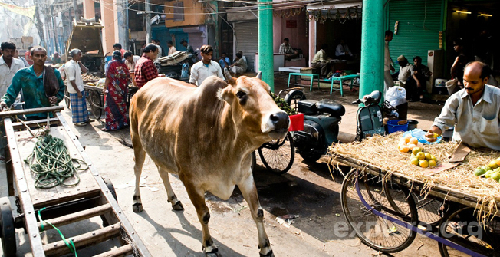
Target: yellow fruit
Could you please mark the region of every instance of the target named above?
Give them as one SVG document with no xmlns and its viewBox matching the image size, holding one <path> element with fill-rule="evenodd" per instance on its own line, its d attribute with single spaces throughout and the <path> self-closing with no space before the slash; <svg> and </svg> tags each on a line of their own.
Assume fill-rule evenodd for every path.
<svg viewBox="0 0 500 257">
<path fill-rule="evenodd" d="M 410 143 L 413 144 L 417 145 L 418 143 L 418 139 L 414 137 L 413 136 L 410 140 Z"/>
<path fill-rule="evenodd" d="M 416 158 L 412 158 L 411 160 L 411 164 L 418 166 L 419 164 L 419 160 Z"/>
<path fill-rule="evenodd" d="M 423 151 L 422 150 L 420 147 L 413 147 L 412 149 L 412 153 L 416 154 Z"/>
<path fill-rule="evenodd" d="M 410 150 L 411 150 L 416 147 L 418 147 L 414 144 L 408 144 L 409 148 L 410 146 Z"/>
<path fill-rule="evenodd" d="M 402 145 L 399 147 L 399 151 L 403 153 L 408 153 L 410 149 L 407 145 Z"/>
<path fill-rule="evenodd" d="M 497 165 L 498 166 L 500 166 L 500 159 L 496 159 L 495 162 Z"/>
<path fill-rule="evenodd" d="M 437 165 L 436 161 L 431 159 L 431 160 L 428 161 L 428 163 L 430 167 L 435 167 Z"/>
<path fill-rule="evenodd" d="M 431 159 L 432 160 L 437 161 L 437 159 L 434 155 L 430 155 Z"/>
<path fill-rule="evenodd" d="M 490 161 L 487 166 L 491 167 L 492 169 L 496 169 L 498 166 L 495 160 Z"/>
<path fill-rule="evenodd" d="M 426 160 L 431 160 L 432 158 L 431 159 L 431 154 L 429 153 L 425 153 L 425 156 Z"/>
<path fill-rule="evenodd" d="M 399 144 L 400 145 L 407 145 L 406 139 L 405 138 L 401 138 Z"/>
<path fill-rule="evenodd" d="M 426 158 L 425 159 L 425 154 L 422 152 L 418 152 L 416 155 L 417 159 L 421 160 L 425 160 Z"/>
<path fill-rule="evenodd" d="M 427 168 L 429 166 L 429 162 L 426 160 L 419 160 L 419 166 L 423 168 Z"/>
</svg>

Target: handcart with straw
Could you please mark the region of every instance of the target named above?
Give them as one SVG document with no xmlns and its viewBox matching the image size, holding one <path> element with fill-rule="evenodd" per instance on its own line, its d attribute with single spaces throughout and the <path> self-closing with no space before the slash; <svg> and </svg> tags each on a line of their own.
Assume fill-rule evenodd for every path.
<svg viewBox="0 0 500 257">
<path fill-rule="evenodd" d="M 31 255 L 36 256 L 60 256 L 71 253 L 75 255 L 81 249 L 90 249 L 93 255 L 104 256 L 120 256 L 133 254 L 135 256 L 151 256 L 118 204 L 116 193 L 110 181 L 102 177 L 91 163 L 82 146 L 60 113 L 63 107 L 51 107 L 30 109 L 19 111 L 3 111 L 0 115 L 4 122 L 8 145 L 6 152 L 6 167 L 9 196 L 0 199 L 1 216 L 0 220 L 2 247 L 4 256 L 16 256 L 17 246 L 15 228 L 24 229 L 31 245 Z M 101 217 L 102 223 L 98 226 L 83 226 L 87 231 L 83 233 L 77 233 L 70 228 L 79 222 L 84 222 L 94 217 Z M 16 120 L 17 116 L 35 113 L 52 113 L 47 119 L 27 121 Z M 53 229 L 58 231 L 60 238 L 54 242 L 42 243 L 42 237 Z M 109 248 L 95 246 L 103 242 L 116 244 Z M 69 239 L 63 236 L 70 232 Z"/>
<path fill-rule="evenodd" d="M 474 176 L 474 169 L 500 156 L 500 152 L 484 149 L 478 149 L 465 147 L 459 143 L 445 143 L 426 145 L 424 150 L 436 156 L 439 162 L 438 167 L 431 169 L 421 168 L 410 163 L 408 154 L 399 152 L 397 148 L 401 133 L 394 133 L 385 137 L 377 136 L 358 142 L 346 144 L 337 144 L 329 149 L 332 164 L 350 166 L 352 171 L 345 175 L 341 193 L 342 209 L 349 224 L 363 243 L 379 251 L 388 253 L 401 251 L 410 245 L 418 233 L 437 241 L 442 256 L 499 256 L 500 248 L 500 183 L 491 179 Z"/>
</svg>

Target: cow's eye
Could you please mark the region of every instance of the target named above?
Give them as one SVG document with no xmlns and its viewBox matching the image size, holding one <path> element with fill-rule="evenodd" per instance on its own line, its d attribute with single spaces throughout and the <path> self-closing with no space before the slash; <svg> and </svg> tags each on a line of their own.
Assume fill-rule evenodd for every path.
<svg viewBox="0 0 500 257">
<path fill-rule="evenodd" d="M 246 92 L 242 91 L 238 91 L 236 95 L 238 98 L 241 105 L 244 105 L 246 102 L 248 98 L 248 96 Z"/>
<path fill-rule="evenodd" d="M 238 91 L 237 94 L 236 94 L 239 99 L 241 99 L 245 97 L 246 97 L 246 93 L 243 91 Z"/>
</svg>

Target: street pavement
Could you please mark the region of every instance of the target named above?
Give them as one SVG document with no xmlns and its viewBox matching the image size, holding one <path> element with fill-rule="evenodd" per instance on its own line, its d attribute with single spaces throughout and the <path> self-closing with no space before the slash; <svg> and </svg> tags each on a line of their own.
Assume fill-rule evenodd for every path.
<svg viewBox="0 0 500 257">
<path fill-rule="evenodd" d="M 316 164 L 305 164 L 297 153 L 295 155 L 295 162 L 288 173 L 281 176 L 270 173 L 263 168 L 259 160 L 254 175 L 261 205 L 265 210 L 265 227 L 276 256 L 377 256 L 379 253 L 360 243 L 353 233 L 338 234 L 338 225 L 345 225 L 339 198 L 342 176 L 328 169 L 326 155 Z M 72 127 L 73 131 L 84 147 L 93 164 L 103 177 L 110 178 L 117 192 L 120 206 L 153 256 L 201 256 L 201 227 L 194 209 L 182 183 L 176 176 L 170 176 L 170 181 L 174 191 L 185 206 L 184 212 L 173 212 L 167 200 L 165 190 L 154 164 L 148 157 L 146 161 L 141 179 L 141 188 L 144 213 L 132 213 L 132 198 L 134 181 L 133 166 L 133 151 L 120 141 L 130 142 L 128 131 L 106 132 L 101 131 L 102 123 L 95 121 L 86 127 Z M 234 195 L 227 201 L 223 201 L 209 194 L 205 197 L 211 212 L 210 231 L 223 256 L 258 256 L 257 241 L 257 230 L 248 210 L 248 205 L 236 189 Z M 354 139 L 356 130 L 356 116 L 357 106 L 350 103 L 358 97 L 357 92 L 352 92 L 346 87 L 345 96 L 341 98 L 337 90 L 330 96 L 329 88 L 315 89 L 310 91 L 304 80 L 306 98 L 311 99 L 332 99 L 344 105 L 346 112 L 340 125 L 339 142 L 349 142 Z M 443 105 L 418 103 L 409 104 L 408 117 L 419 121 L 418 128 L 427 129 Z M 392 256 L 430 256 L 438 254 L 437 243 L 417 235 L 415 242 L 407 249 Z M 71 227 L 63 226 L 60 231 L 68 238 L 89 226 L 94 227 L 102 225 L 100 219 L 96 218 Z M 17 229 L 16 234 L 19 246 L 18 256 L 31 256 L 29 252 L 29 243 L 22 229 Z M 276 74 L 276 92 L 286 88 L 287 74 Z M 52 232 L 43 232 L 42 237 L 46 243 L 60 240 L 59 235 Z M 96 248 L 111 248 L 118 242 L 109 242 Z M 78 256 L 92 256 L 92 250 L 78 252 Z M 71 120 L 70 110 L 63 110 L 63 115 L 67 121 Z M 279 218 L 293 217 L 286 222 Z M 1 182 L 6 180 L 0 177 Z"/>
</svg>

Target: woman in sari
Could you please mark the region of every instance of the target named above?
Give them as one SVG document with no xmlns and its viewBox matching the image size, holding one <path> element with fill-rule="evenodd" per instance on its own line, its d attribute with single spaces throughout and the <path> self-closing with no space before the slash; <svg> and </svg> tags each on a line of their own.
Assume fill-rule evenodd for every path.
<svg viewBox="0 0 500 257">
<path fill-rule="evenodd" d="M 130 80 L 130 73 L 126 65 L 123 61 L 120 51 L 113 51 L 113 60 L 109 65 L 106 74 L 106 79 L 104 87 L 105 97 L 105 126 L 104 131 L 117 130 L 121 129 L 129 125 L 129 118 L 127 105 L 126 101 L 127 97 L 128 84 Z"/>
</svg>

